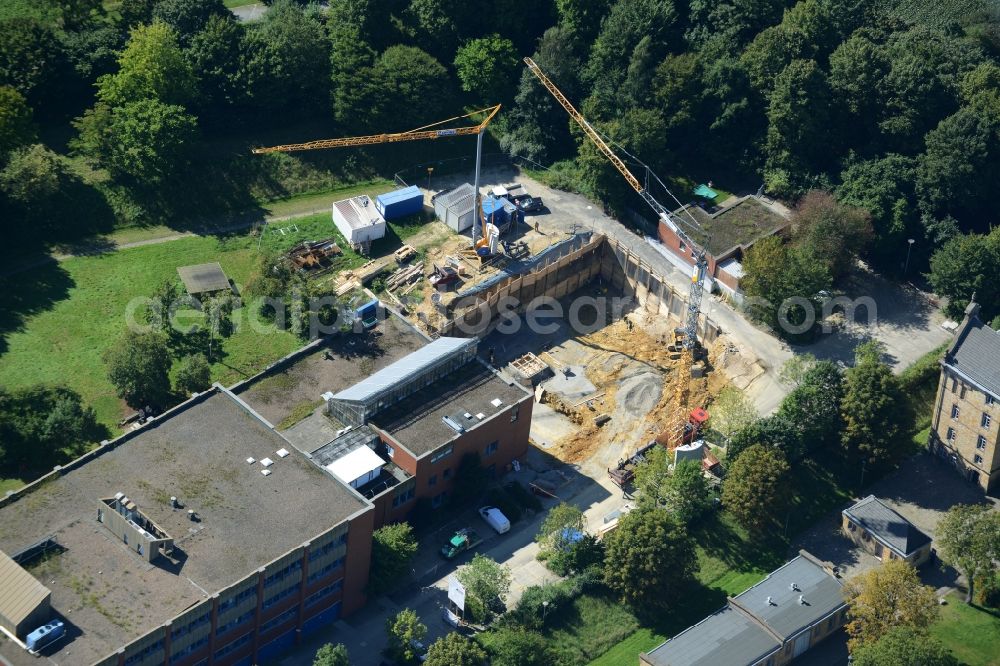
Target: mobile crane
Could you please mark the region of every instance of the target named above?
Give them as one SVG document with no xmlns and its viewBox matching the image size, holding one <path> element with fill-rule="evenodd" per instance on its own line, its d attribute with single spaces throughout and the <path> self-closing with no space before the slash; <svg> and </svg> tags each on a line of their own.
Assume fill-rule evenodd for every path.
<svg viewBox="0 0 1000 666">
<path fill-rule="evenodd" d="M 683 443 L 689 420 L 690 369 L 693 364 L 701 302 L 703 294 L 707 264 L 707 257 L 704 248 L 689 237 L 673 214 L 657 201 L 628 168 L 621 158 L 614 152 L 601 135 L 577 110 L 531 58 L 525 57 L 524 61 L 530 70 L 566 111 L 596 147 L 615 167 L 632 187 L 655 212 L 660 220 L 684 243 L 691 247 L 694 263 L 683 326 L 675 332 L 675 342 L 680 344 L 681 351 L 671 393 L 672 403 L 668 427 L 657 439 L 658 443 L 666 445 L 671 452 Z M 625 455 L 623 461 L 632 457 Z"/>
<path fill-rule="evenodd" d="M 286 153 L 322 149 L 383 144 L 458 136 L 477 135 L 477 145 L 474 188 L 475 194 L 475 209 L 479 212 L 474 217 L 472 232 L 473 242 L 477 247 L 484 244 L 485 236 L 485 220 L 482 221 L 483 238 L 478 240 L 476 224 L 483 217 L 479 185 L 483 135 L 488 125 L 500 110 L 499 104 L 402 132 L 319 140 L 307 142 L 255 148 L 250 151 L 254 154 L 281 152 Z M 483 116 L 478 125 L 444 128 L 439 127 L 459 120 Z"/>
</svg>

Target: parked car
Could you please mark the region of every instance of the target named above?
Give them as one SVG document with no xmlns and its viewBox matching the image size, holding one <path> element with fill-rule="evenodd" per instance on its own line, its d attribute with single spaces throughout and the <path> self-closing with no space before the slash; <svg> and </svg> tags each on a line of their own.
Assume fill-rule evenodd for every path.
<svg viewBox="0 0 1000 666">
<path fill-rule="evenodd" d="M 534 197 L 529 195 L 520 198 L 516 200 L 516 204 L 523 212 L 538 212 L 544 209 L 544 205 L 542 199 L 539 197 Z"/>
<path fill-rule="evenodd" d="M 480 516 L 499 534 L 504 534 L 510 530 L 510 521 L 502 512 L 498 507 L 486 506 L 479 509 Z"/>
<path fill-rule="evenodd" d="M 442 547 L 440 551 L 441 555 L 446 559 L 450 560 L 475 547 L 481 543 L 482 539 L 475 530 L 468 528 L 464 528 L 455 532 L 447 544 Z"/>
</svg>

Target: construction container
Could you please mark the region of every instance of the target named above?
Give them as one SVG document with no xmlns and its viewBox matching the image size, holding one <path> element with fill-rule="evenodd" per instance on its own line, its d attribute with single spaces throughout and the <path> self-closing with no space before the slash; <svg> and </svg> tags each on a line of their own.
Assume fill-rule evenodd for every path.
<svg viewBox="0 0 1000 666">
<path fill-rule="evenodd" d="M 452 190 L 440 193 L 434 197 L 433 204 L 437 217 L 453 230 L 460 233 L 472 227 L 474 219 L 474 189 L 472 185 L 465 183 Z"/>
<path fill-rule="evenodd" d="M 489 222 L 491 222 L 499 227 L 507 224 L 510 219 L 510 212 L 505 204 L 510 205 L 510 202 L 501 197 L 488 196 L 484 198 L 482 204 L 484 217 Z"/>
<path fill-rule="evenodd" d="M 385 220 L 391 220 L 419 213 L 423 210 L 423 194 L 415 185 L 376 196 L 375 207 Z"/>
<path fill-rule="evenodd" d="M 385 237 L 385 221 L 369 197 L 362 195 L 350 199 L 334 202 L 332 206 L 332 216 L 334 224 L 343 235 L 352 248 L 362 248 L 367 250 L 371 242 Z"/>
</svg>

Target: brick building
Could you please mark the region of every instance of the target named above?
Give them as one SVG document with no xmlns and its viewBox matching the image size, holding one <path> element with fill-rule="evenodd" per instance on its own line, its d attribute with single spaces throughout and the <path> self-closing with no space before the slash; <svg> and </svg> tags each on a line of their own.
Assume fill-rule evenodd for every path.
<svg viewBox="0 0 1000 666">
<path fill-rule="evenodd" d="M 973 301 L 967 308 L 964 319 L 956 334 L 956 338 L 941 361 L 941 371 L 934 411 L 929 447 L 932 453 L 949 462 L 964 476 L 987 492 L 996 490 L 1000 476 L 1000 332 L 995 331 L 979 319 L 979 306 Z"/>
<path fill-rule="evenodd" d="M 873 495 L 870 495 L 842 511 L 842 531 L 847 537 L 882 561 L 901 558 L 917 568 L 928 561 L 931 555 L 931 538 Z"/>
<path fill-rule="evenodd" d="M 189 400 L 136 431 L 120 437 L 2 500 L 0 507 L 0 548 L 50 592 L 51 611 L 68 626 L 67 637 L 44 652 L 55 663 L 109 666 L 254 664 L 272 658 L 310 633 L 362 607 L 369 568 L 375 507 L 352 488 L 333 480 L 310 462 L 239 398 L 218 387 Z M 37 663 L 15 641 L 0 642 L 3 660 L 14 665 Z"/>
<path fill-rule="evenodd" d="M 684 222 L 689 222 L 688 214 L 692 216 L 702 228 L 702 232 L 685 228 L 692 238 L 706 249 L 708 265 L 706 275 L 712 286 L 731 296 L 741 294 L 739 282 L 743 275 L 741 262 L 746 251 L 762 238 L 787 232 L 791 223 L 783 217 L 773 212 L 754 197 L 747 195 L 734 204 L 713 212 L 709 212 L 696 205 L 684 206 L 673 214 Z M 669 252 L 667 258 L 678 267 L 687 272 L 694 264 L 693 249 L 685 243 L 661 220 L 658 226 L 658 238 Z"/>
</svg>

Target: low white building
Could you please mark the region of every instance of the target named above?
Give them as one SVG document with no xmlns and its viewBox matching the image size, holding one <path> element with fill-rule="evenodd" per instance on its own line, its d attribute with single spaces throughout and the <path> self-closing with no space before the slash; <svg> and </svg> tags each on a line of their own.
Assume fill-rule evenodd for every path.
<svg viewBox="0 0 1000 666">
<path fill-rule="evenodd" d="M 367 252 L 372 242 L 385 236 L 386 222 L 370 198 L 364 194 L 350 199 L 333 202 L 332 207 L 332 217 L 335 225 L 353 249 L 360 249 Z"/>
</svg>

